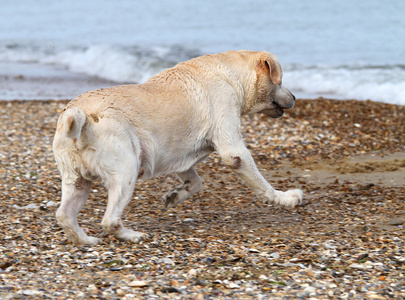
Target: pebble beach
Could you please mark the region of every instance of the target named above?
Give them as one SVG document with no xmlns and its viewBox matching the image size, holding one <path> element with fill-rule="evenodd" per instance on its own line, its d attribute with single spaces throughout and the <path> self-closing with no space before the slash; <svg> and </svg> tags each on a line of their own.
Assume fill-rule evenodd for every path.
<svg viewBox="0 0 405 300">
<path fill-rule="evenodd" d="M 79 215 L 79 223 L 90 234 L 103 240 L 102 244 L 95 246 L 72 245 L 56 222 L 55 213 L 60 201 L 60 178 L 52 153 L 52 142 L 58 115 L 68 101 L 0 101 L 0 299 L 294 299 L 403 299 L 405 295 L 405 186 L 405 106 L 354 100 L 339 101 L 320 98 L 315 100 L 297 100 L 296 106 L 279 119 L 270 119 L 263 115 L 243 117 L 243 132 L 245 140 L 262 174 L 277 189 L 301 188 L 304 192 L 304 203 L 292 209 L 263 204 L 221 161 L 215 153 L 196 168 L 204 183 L 203 190 L 174 209 L 163 210 L 161 196 L 179 181 L 174 175 L 138 182 L 131 202 L 124 211 L 123 220 L 127 226 L 148 234 L 147 239 L 139 244 L 118 241 L 104 233 L 100 224 L 106 206 L 107 192 L 100 182 L 95 182 L 89 200 Z"/>
</svg>

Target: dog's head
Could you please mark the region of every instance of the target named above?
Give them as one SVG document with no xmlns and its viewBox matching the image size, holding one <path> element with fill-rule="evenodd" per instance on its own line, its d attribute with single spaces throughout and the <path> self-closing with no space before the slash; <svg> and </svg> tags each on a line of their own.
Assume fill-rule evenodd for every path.
<svg viewBox="0 0 405 300">
<path fill-rule="evenodd" d="M 256 85 L 256 98 L 252 107 L 251 112 L 262 112 L 273 118 L 280 118 L 284 113 L 284 109 L 289 109 L 293 107 L 295 103 L 295 96 L 287 89 L 282 84 L 282 70 L 280 65 L 274 55 L 266 52 L 258 52 L 255 64 L 257 78 Z"/>
</svg>

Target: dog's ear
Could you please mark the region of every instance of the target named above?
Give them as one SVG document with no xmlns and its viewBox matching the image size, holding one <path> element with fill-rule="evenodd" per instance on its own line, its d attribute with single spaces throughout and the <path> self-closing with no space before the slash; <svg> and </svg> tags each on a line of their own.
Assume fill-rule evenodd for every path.
<svg viewBox="0 0 405 300">
<path fill-rule="evenodd" d="M 282 79 L 282 69 L 275 56 L 269 53 L 265 53 L 267 54 L 261 56 L 258 60 L 257 65 L 257 71 L 261 73 L 266 71 L 268 75 L 269 74 L 271 81 L 275 84 L 280 84 Z"/>
</svg>

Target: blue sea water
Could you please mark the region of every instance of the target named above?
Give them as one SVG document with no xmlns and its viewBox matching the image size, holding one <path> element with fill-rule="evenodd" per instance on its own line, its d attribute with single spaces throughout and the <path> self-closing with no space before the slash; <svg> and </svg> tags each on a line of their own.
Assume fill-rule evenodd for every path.
<svg viewBox="0 0 405 300">
<path fill-rule="evenodd" d="M 370 100 L 405 105 L 405 0 L 354 0 L 350 1 L 334 0 L 291 0 L 275 1 L 209 0 L 201 1 L 179 0 L 164 1 L 110 0 L 2 0 L 0 12 L 0 100 L 25 99 L 70 99 L 87 90 L 129 82 L 140 83 L 167 67 L 199 55 L 240 49 L 253 50 L 264 50 L 274 53 L 282 64 L 284 72 L 284 83 L 297 97 Z"/>
</svg>

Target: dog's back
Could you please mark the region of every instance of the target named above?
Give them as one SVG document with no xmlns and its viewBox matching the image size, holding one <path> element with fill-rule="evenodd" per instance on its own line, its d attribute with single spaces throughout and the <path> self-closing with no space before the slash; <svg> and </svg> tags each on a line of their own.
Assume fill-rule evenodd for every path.
<svg viewBox="0 0 405 300">
<path fill-rule="evenodd" d="M 143 172 L 143 178 L 148 178 L 188 169 L 199 160 L 197 153 L 204 148 L 212 150 L 208 143 L 212 115 L 209 103 L 203 103 L 209 97 L 201 90 L 193 93 L 200 97 L 191 97 L 181 85 L 188 83 L 175 80 L 171 84 L 165 85 L 150 82 L 140 85 L 126 85 L 92 91 L 81 95 L 69 103 L 59 118 L 53 146 L 56 160 L 62 175 L 71 178 L 69 182 L 80 175 L 85 178 L 99 177 L 108 182 L 105 169 L 99 166 L 109 164 L 104 162 L 108 157 L 102 159 L 102 153 L 107 152 L 112 143 L 121 144 L 122 148 L 132 149 L 135 153 Z"/>
</svg>

